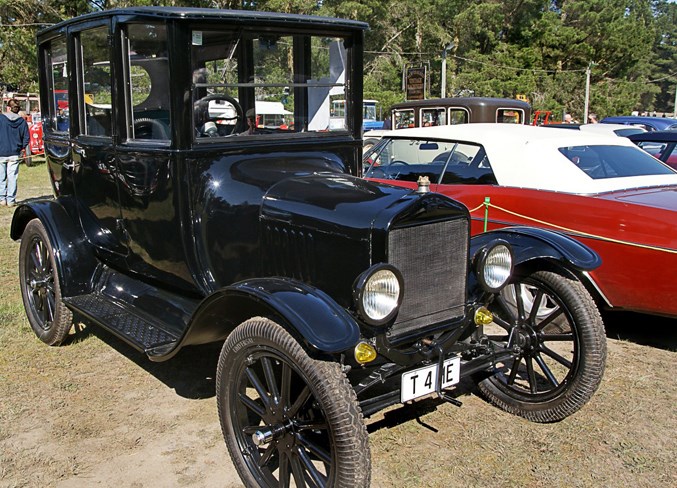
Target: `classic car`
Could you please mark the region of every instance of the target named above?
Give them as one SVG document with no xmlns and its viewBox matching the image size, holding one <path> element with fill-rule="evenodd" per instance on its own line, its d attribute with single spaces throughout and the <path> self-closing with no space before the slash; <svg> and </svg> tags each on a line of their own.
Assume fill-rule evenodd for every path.
<svg viewBox="0 0 677 488">
<path fill-rule="evenodd" d="M 463 378 L 474 379 L 489 401 L 510 412 L 538 422 L 558 421 L 582 408 L 598 387 L 606 364 L 606 340 L 600 314 L 581 281 L 600 264 L 597 254 L 569 237 L 530 227 L 507 229 L 470 238 L 470 216 L 464 205 L 440 194 L 369 182 L 361 178 L 362 50 L 366 24 L 349 20 L 247 11 L 142 7 L 98 12 L 57 24 L 37 33 L 46 158 L 55 198 L 24 202 L 14 213 L 10 235 L 19 241 L 19 280 L 28 321 L 36 335 L 48 345 L 68 344 L 74 317 L 112 332 L 154 361 L 166 361 L 186 346 L 223 342 L 215 376 L 217 408 L 224 439 L 237 471 L 246 486 L 369 486 L 371 466 L 367 429 L 362 419 L 392 405 L 434 397 L 460 405 L 455 385 Z M 289 124 L 258 125 L 255 102 L 282 98 L 288 89 Z M 343 90 L 347 104 L 343 129 L 327 131 L 330 90 Z M 523 288 L 533 294 L 529 304 L 521 300 Z M 66 90 L 68 113 L 60 105 Z"/>
<path fill-rule="evenodd" d="M 615 124 L 634 125 L 642 127 L 648 131 L 661 130 L 677 130 L 677 119 L 664 117 L 636 116 L 612 116 L 610 117 L 606 117 L 599 122 L 605 124 L 611 123 Z"/>
<path fill-rule="evenodd" d="M 576 131 L 528 126 L 501 126 L 494 124 L 473 125 L 394 131 L 364 157 L 365 177 L 414 189 L 421 174 L 429 179 L 431 189 L 463 202 L 471 211 L 473 235 L 511 225 L 530 225 L 562 232 L 593 248 L 602 257 L 602 266 L 588 273 L 586 284 L 599 303 L 614 308 L 677 317 L 677 292 L 672 281 L 677 260 L 677 172 L 633 145 L 627 138 L 586 134 Z"/>
<path fill-rule="evenodd" d="M 524 124 L 531 123 L 531 105 L 527 102 L 515 99 L 484 97 L 455 97 L 447 98 L 408 101 L 396 104 L 391 107 L 391 120 L 392 130 L 443 125 L 452 125 L 472 123 L 491 123 Z M 374 130 L 364 133 L 364 150 L 369 150 L 386 132 Z"/>
<path fill-rule="evenodd" d="M 677 131 L 672 130 L 666 131 L 655 131 L 638 134 L 629 137 L 629 139 L 650 154 L 664 162 L 673 168 L 677 169 Z"/>
</svg>

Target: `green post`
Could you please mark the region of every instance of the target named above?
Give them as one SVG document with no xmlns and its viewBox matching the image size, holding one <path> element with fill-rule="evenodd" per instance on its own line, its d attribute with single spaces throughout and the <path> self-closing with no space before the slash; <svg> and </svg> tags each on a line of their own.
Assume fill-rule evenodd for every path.
<svg viewBox="0 0 677 488">
<path fill-rule="evenodd" d="M 490 201 L 490 197 L 486 196 L 484 202 L 485 207 L 484 224 L 484 232 L 488 231 L 487 230 L 488 222 L 488 214 Z"/>
</svg>

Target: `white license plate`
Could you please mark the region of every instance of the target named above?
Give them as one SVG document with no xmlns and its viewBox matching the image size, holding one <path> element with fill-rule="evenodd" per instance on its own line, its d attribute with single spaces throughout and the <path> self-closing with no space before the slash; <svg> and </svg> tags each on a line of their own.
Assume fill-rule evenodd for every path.
<svg viewBox="0 0 677 488">
<path fill-rule="evenodd" d="M 401 402 L 404 403 L 419 397 L 427 395 L 436 391 L 438 368 L 438 364 L 428 366 L 404 373 L 401 378 Z M 442 369 L 442 389 L 458 383 L 460 374 L 460 357 L 454 357 L 444 361 Z"/>
</svg>

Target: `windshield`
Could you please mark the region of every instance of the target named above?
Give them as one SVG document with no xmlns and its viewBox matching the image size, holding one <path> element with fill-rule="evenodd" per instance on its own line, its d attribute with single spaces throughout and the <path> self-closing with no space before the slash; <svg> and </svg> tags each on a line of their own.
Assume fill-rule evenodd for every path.
<svg viewBox="0 0 677 488">
<path fill-rule="evenodd" d="M 420 176 L 427 176 L 432 184 L 495 184 L 496 180 L 483 147 L 477 144 L 460 142 L 403 138 L 405 139 L 386 139 L 364 155 L 363 162 L 363 169 L 365 177 L 403 181 L 417 182 Z"/>
<path fill-rule="evenodd" d="M 588 145 L 584 146 L 574 146 L 559 148 L 560 152 L 571 162 L 593 179 L 599 179 L 667 174 L 676 174 L 673 170 L 643 151 L 633 147 L 608 145 L 594 146 Z"/>
</svg>

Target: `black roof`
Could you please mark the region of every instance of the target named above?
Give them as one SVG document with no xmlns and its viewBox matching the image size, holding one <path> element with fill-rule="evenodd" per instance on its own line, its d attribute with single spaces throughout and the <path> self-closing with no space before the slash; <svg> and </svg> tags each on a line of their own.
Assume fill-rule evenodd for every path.
<svg viewBox="0 0 677 488">
<path fill-rule="evenodd" d="M 137 19 L 141 20 L 160 19 L 185 19 L 189 21 L 201 20 L 206 21 L 227 21 L 232 23 L 253 24 L 263 23 L 281 26 L 305 26 L 309 25 L 363 30 L 368 30 L 368 24 L 364 22 L 338 18 L 267 12 L 247 10 L 234 10 L 180 7 L 131 7 L 100 11 L 87 14 L 63 21 L 40 31 L 37 35 L 42 35 L 53 30 L 58 30 L 72 24 L 110 17 L 125 17 L 129 20 Z"/>
<path fill-rule="evenodd" d="M 402 102 L 392 105 L 391 109 L 398 109 L 416 107 L 435 107 L 442 106 L 447 107 L 451 106 L 470 107 L 485 107 L 508 108 L 522 108 L 530 110 L 531 108 L 529 103 L 515 99 L 487 97 L 453 97 L 449 98 L 441 98 Z"/>
<path fill-rule="evenodd" d="M 627 137 L 634 142 L 650 141 L 661 142 L 677 142 L 677 130 L 665 130 L 661 131 L 653 131 L 645 132 L 638 134 L 634 134 Z"/>
</svg>

